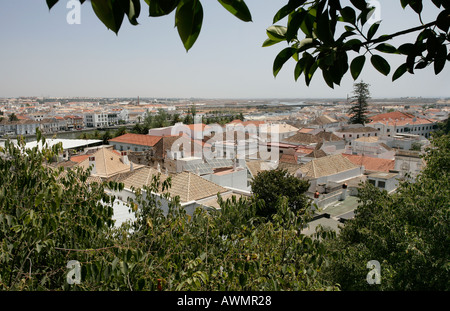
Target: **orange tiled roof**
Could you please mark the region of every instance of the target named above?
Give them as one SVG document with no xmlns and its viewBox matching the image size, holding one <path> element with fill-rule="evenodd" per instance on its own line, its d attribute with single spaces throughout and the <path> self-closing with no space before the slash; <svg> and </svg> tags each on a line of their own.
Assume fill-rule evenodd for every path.
<svg viewBox="0 0 450 311">
<path fill-rule="evenodd" d="M 370 120 L 375 121 L 380 121 L 387 120 L 391 119 L 394 120 L 411 119 L 415 116 L 407 113 L 396 111 L 393 112 L 385 113 L 376 115 L 369 117 Z"/>
<path fill-rule="evenodd" d="M 284 154 L 282 155 L 281 156 L 281 157 L 279 161 L 285 163 L 290 163 L 297 164 L 297 160 L 295 156 L 296 155 L 292 155 Z"/>
<path fill-rule="evenodd" d="M 426 125 L 431 124 L 434 122 L 428 119 L 418 118 L 414 121 L 413 119 L 397 120 L 382 120 L 374 121 L 368 124 L 384 123 L 382 124 L 389 125 L 403 126 L 406 125 Z"/>
<path fill-rule="evenodd" d="M 360 155 L 342 154 L 342 155 L 348 159 L 354 164 L 360 166 L 364 166 L 366 170 L 372 171 L 376 171 L 389 172 L 389 170 L 394 170 L 395 160 L 391 160 L 378 158 L 374 158 Z"/>
<path fill-rule="evenodd" d="M 82 155 L 72 156 L 70 159 L 70 161 L 74 162 L 79 163 L 90 157 L 92 155 L 86 154 L 88 155 Z"/>
<path fill-rule="evenodd" d="M 128 133 L 126 134 L 125 134 L 109 140 L 111 142 L 115 142 L 131 144 L 149 146 L 153 146 L 163 137 L 159 136 L 155 136 L 142 134 L 136 134 Z"/>
</svg>

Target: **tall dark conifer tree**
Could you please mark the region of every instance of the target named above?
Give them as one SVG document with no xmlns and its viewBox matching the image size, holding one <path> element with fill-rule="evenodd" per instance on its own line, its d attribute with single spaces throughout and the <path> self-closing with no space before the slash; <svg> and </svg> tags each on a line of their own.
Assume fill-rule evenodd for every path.
<svg viewBox="0 0 450 311">
<path fill-rule="evenodd" d="M 366 115 L 368 112 L 368 105 L 367 101 L 370 99 L 369 84 L 365 83 L 362 81 L 359 83 L 355 83 L 353 92 L 354 96 L 351 97 L 353 105 L 349 110 L 349 112 L 351 115 L 349 123 L 354 124 L 364 124 L 368 122 L 368 119 Z"/>
</svg>

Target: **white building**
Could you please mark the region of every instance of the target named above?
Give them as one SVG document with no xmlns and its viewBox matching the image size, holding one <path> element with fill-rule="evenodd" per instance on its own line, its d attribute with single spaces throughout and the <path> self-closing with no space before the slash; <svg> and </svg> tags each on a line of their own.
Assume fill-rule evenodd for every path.
<svg viewBox="0 0 450 311">
<path fill-rule="evenodd" d="M 398 187 L 400 174 L 396 173 L 378 172 L 377 172 L 375 173 L 369 174 L 367 177 L 367 181 L 376 187 L 385 190 L 389 193 L 393 192 Z"/>
<path fill-rule="evenodd" d="M 99 128 L 107 127 L 109 125 L 108 122 L 108 114 L 106 113 L 85 113 L 84 116 L 84 122 L 86 127 Z"/>
</svg>

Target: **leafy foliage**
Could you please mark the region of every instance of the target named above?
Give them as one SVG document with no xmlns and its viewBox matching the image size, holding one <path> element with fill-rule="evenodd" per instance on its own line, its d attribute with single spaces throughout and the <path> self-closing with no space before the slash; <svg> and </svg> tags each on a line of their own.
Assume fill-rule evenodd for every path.
<svg viewBox="0 0 450 311">
<path fill-rule="evenodd" d="M 272 216 L 273 214 L 277 213 L 277 209 L 280 205 L 278 203 L 281 197 L 287 197 L 287 203 L 290 209 L 295 212 L 304 213 L 309 205 L 309 200 L 304 193 L 309 189 L 309 182 L 300 179 L 288 173 L 287 170 L 278 170 L 269 170 L 260 172 L 257 176 L 255 176 L 251 183 L 252 190 L 256 197 L 264 202 L 262 206 L 257 210 L 257 214 L 264 217 Z"/>
<path fill-rule="evenodd" d="M 433 140 L 433 144 L 424 157 L 427 165 L 415 182 L 403 182 L 395 194 L 390 195 L 384 190 L 382 191 L 368 183 L 361 189 L 359 195 L 361 203 L 356 212 L 355 218 L 347 223 L 336 240 L 331 241 L 329 247 L 337 256 L 325 273 L 332 281 L 340 284 L 343 290 L 449 290 L 449 266 L 450 250 L 449 204 L 450 198 L 449 184 L 450 172 L 450 137 L 446 135 Z M 367 271 L 364 264 L 371 260 L 378 260 L 381 265 L 381 285 L 369 285 L 365 279 Z"/>
<path fill-rule="evenodd" d="M 439 74 L 450 59 L 450 54 L 447 49 L 450 38 L 449 34 L 450 20 L 450 6 L 448 1 L 431 1 L 440 11 L 435 20 L 425 24 L 422 20 L 422 14 L 423 7 L 422 0 L 400 0 L 401 4 L 404 9 L 409 6 L 419 17 L 420 25 L 391 34 L 376 35 L 381 22 L 371 24 L 367 23 L 375 9 L 364 0 L 351 0 L 351 5 L 346 2 L 322 0 L 309 1 L 299 0 L 290 0 L 275 15 L 273 19 L 273 25 L 267 29 L 267 38 L 263 45 L 265 47 L 284 42 L 290 46 L 280 51 L 274 61 L 273 74 L 277 75 L 285 63 L 292 58 L 297 62 L 294 71 L 294 77 L 296 81 L 303 73 L 306 85 L 310 84 L 312 78 L 317 69 L 321 69 L 324 80 L 330 88 L 340 84 L 343 77 L 349 70 L 354 80 L 358 78 L 369 56 L 374 68 L 384 75 L 390 74 L 391 69 L 390 65 L 380 53 L 396 54 L 405 56 L 406 61 L 396 69 L 392 78 L 393 82 L 407 72 L 413 74 L 415 70 L 422 69 L 433 64 L 435 74 Z M 397 48 L 386 42 L 399 36 L 414 32 L 419 32 L 415 42 L 402 44 Z M 287 16 L 286 27 L 276 24 Z M 352 52 L 356 52 L 357 56 L 353 60 L 349 58 Z"/>
<path fill-rule="evenodd" d="M 135 198 L 129 201 L 129 206 L 136 216 L 136 221 L 125 223 L 120 227 L 113 227 L 112 212 L 113 194 L 123 190 L 123 185 L 112 182 L 99 184 L 94 182 L 87 183 L 90 171 L 54 169 L 46 163 L 60 151 L 59 147 L 45 148 L 41 151 L 37 149 L 25 149 L 23 141 L 18 147 L 8 142 L 0 151 L 0 262 L 0 287 L 4 290 L 228 290 L 314 290 L 337 289 L 318 277 L 318 273 L 328 262 L 321 239 L 314 239 L 299 232 L 308 219 L 291 210 L 286 199 L 281 199 L 275 215 L 268 221 L 257 215 L 259 201 L 241 198 L 224 200 L 219 196 L 220 210 L 207 211 L 199 207 L 191 217 L 180 207 L 178 198 L 166 194 L 162 197 L 170 202 L 166 215 L 160 207 L 161 199 L 153 194 L 160 189 L 164 190 L 170 188 L 170 179 L 161 182 L 158 177 L 154 177 L 152 185 L 135 191 Z M 67 262 L 77 260 L 81 266 L 81 283 L 68 284 L 67 279 L 70 275 Z M 322 239 L 331 234 L 320 230 L 318 234 Z"/>
<path fill-rule="evenodd" d="M 89 172 L 54 169 L 47 164 L 60 150 L 60 146 L 44 149 L 42 153 L 36 148 L 26 150 L 24 141 L 20 139 L 18 147 L 7 141 L 4 149 L 0 150 L 0 240 L 0 287 L 11 290 L 60 288 L 65 279 L 65 265 L 74 255 L 59 249 L 87 249 L 110 246 L 107 237 L 113 224 L 111 207 L 100 202 L 111 202 L 111 198 L 106 195 L 102 184 L 94 183 L 87 183 Z M 81 256 L 80 260 L 87 260 L 87 256 Z"/>
</svg>

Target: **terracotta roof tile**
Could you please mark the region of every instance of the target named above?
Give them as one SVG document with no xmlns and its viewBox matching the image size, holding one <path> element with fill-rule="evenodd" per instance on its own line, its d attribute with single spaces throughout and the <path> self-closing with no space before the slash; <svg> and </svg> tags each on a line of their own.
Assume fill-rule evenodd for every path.
<svg viewBox="0 0 450 311">
<path fill-rule="evenodd" d="M 128 133 L 126 134 L 125 134 L 109 140 L 110 142 L 114 142 L 131 144 L 144 146 L 148 146 L 152 147 L 163 137 L 159 136 L 154 136 L 142 134 L 138 134 Z"/>
<path fill-rule="evenodd" d="M 391 160 L 378 158 L 374 158 L 366 156 L 359 155 L 345 154 L 341 154 L 348 159 L 354 164 L 360 166 L 364 166 L 365 170 L 372 171 L 378 171 L 389 172 L 389 170 L 393 170 L 395 165 L 395 160 Z"/>
<path fill-rule="evenodd" d="M 335 155 L 332 155 L 312 160 L 299 168 L 304 175 L 304 177 L 311 178 L 317 178 L 325 176 L 333 175 L 342 172 L 359 167 L 354 164 L 348 159 L 339 154 Z"/>
</svg>

